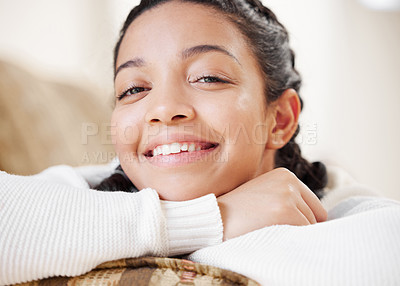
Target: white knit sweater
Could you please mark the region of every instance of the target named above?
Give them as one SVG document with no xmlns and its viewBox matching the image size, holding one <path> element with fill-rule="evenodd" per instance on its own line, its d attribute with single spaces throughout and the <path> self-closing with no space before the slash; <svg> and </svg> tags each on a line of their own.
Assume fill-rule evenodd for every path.
<svg viewBox="0 0 400 286">
<path fill-rule="evenodd" d="M 111 164 L 107 166 L 75 168 L 60 166 L 50 168 L 38 175 L 27 177 L 15 176 L 0 172 L 0 286 L 60 275 L 73 276 L 83 274 L 103 262 L 123 258 L 149 255 L 158 256 L 169 256 L 191 252 L 187 259 L 231 270 L 252 278 L 264 285 L 400 285 L 400 203 L 382 198 L 361 196 L 374 194 L 363 186 L 358 185 L 343 172 L 334 168 L 330 168 L 327 192 L 323 202 L 329 213 L 329 220 L 323 223 L 300 227 L 284 225 L 268 227 L 222 243 L 222 224 L 216 199 L 212 194 L 188 202 L 172 202 L 160 201 L 155 190 L 147 189 L 135 194 L 123 193 L 109 193 L 90 190 L 90 186 L 110 175 L 115 166 Z"/>
</svg>

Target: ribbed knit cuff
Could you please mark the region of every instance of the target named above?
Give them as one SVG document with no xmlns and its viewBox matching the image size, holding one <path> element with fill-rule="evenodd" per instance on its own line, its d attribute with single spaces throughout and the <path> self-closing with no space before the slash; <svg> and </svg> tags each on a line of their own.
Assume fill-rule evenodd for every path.
<svg viewBox="0 0 400 286">
<path fill-rule="evenodd" d="M 199 249 L 209 246 L 213 246 L 222 242 L 223 234 L 223 227 L 220 213 L 216 198 L 214 194 L 210 194 L 205 196 L 188 201 L 179 202 L 161 201 L 161 206 L 166 218 L 169 237 L 169 256 L 184 254 L 190 253 Z"/>
</svg>

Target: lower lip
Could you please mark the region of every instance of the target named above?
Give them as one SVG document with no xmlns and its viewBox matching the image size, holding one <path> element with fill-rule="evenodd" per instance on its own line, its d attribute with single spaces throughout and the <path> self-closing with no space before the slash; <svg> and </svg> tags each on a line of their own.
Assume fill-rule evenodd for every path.
<svg viewBox="0 0 400 286">
<path fill-rule="evenodd" d="M 172 153 L 168 155 L 160 155 L 152 157 L 145 157 L 151 164 L 160 167 L 176 167 L 191 164 L 196 162 L 210 160 L 214 160 L 210 155 L 218 149 L 219 145 L 205 150 L 194 151 L 190 152 Z"/>
</svg>

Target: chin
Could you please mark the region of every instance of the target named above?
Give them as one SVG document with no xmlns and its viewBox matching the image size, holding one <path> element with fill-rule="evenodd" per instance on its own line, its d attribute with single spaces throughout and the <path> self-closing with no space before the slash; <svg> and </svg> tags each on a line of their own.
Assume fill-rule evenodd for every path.
<svg viewBox="0 0 400 286">
<path fill-rule="evenodd" d="M 207 188 L 199 189 L 190 188 L 190 187 L 185 184 L 183 184 L 179 186 L 174 186 L 171 184 L 166 188 L 167 187 L 153 186 L 149 187 L 157 191 L 158 195 L 159 195 L 160 199 L 170 201 L 185 201 L 194 199 L 205 195 L 209 193 L 210 192 L 206 192 Z M 186 186 L 187 187 L 182 187 L 182 186 Z"/>
<path fill-rule="evenodd" d="M 158 174 L 157 176 L 145 174 L 138 174 L 135 178 L 143 177 L 147 179 L 142 181 L 137 180 L 132 182 L 139 188 L 137 189 L 150 188 L 154 189 L 162 200 L 175 201 L 185 201 L 194 199 L 213 193 L 217 196 L 221 195 L 234 188 L 231 181 L 230 181 L 228 185 L 223 183 L 219 176 L 216 181 L 209 173 L 205 174 L 200 173 L 194 174 L 192 172 L 182 173 L 174 172 L 176 173 Z"/>
<path fill-rule="evenodd" d="M 158 190 L 154 188 L 157 192 L 159 195 L 160 199 L 168 201 L 185 201 L 194 199 L 202 196 L 207 194 L 188 193 L 187 190 L 178 190 L 162 191 L 158 191 Z"/>
</svg>

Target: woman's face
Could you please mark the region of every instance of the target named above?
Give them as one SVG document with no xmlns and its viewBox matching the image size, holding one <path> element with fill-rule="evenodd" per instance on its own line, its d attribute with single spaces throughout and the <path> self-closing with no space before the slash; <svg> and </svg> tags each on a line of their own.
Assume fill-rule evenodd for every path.
<svg viewBox="0 0 400 286">
<path fill-rule="evenodd" d="M 199 5 L 185 3 L 169 2 L 145 12 L 131 24 L 121 44 L 116 67 L 115 89 L 117 98 L 112 120 L 114 144 L 122 167 L 126 174 L 139 189 L 150 187 L 156 190 L 163 200 L 188 200 L 213 192 L 218 196 L 230 191 L 247 181 L 273 168 L 274 151 L 266 149 L 266 144 L 273 120 L 264 100 L 264 80 L 256 61 L 244 38 L 232 23 L 212 9 Z"/>
</svg>

